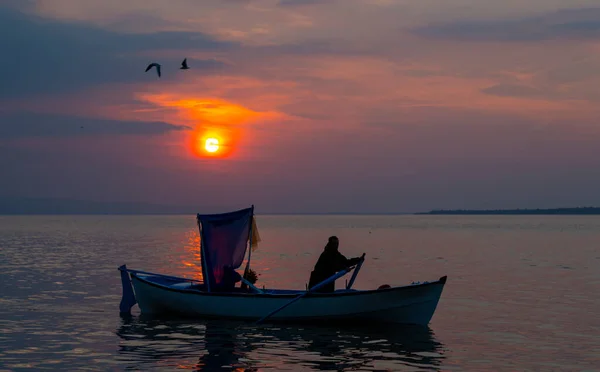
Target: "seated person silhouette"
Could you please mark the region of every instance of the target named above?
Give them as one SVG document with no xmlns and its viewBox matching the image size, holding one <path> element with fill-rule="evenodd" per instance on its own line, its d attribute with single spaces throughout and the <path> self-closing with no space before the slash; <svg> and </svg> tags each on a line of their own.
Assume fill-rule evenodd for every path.
<svg viewBox="0 0 600 372">
<path fill-rule="evenodd" d="M 220 283 L 213 290 L 220 292 L 231 292 L 235 290 L 235 284 L 241 281 L 241 275 L 237 271 L 226 265 L 223 269 L 223 276 Z"/>
<path fill-rule="evenodd" d="M 311 273 L 309 283 L 309 289 L 332 276 L 338 272 L 348 267 L 360 263 L 361 257 L 357 257 L 348 259 L 338 251 L 339 245 L 339 239 L 335 236 L 330 236 L 328 241 L 315 266 L 313 271 Z M 316 290 L 315 292 L 325 293 L 334 292 L 335 290 L 335 281 L 333 281 Z"/>
</svg>

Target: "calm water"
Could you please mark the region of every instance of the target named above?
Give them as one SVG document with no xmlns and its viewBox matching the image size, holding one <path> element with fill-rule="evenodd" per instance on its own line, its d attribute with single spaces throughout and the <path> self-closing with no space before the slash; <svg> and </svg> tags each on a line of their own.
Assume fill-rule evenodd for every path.
<svg viewBox="0 0 600 372">
<path fill-rule="evenodd" d="M 400 285 L 449 275 L 446 288 L 429 328 L 389 327 L 378 329 L 359 324 L 351 328 L 253 326 L 247 323 L 162 320 L 140 318 L 137 306 L 130 320 L 121 318 L 118 311 L 121 289 L 118 266 L 125 263 L 131 268 L 194 277 L 199 275 L 198 236 L 194 216 L 0 216 L 0 371 L 9 370 L 179 370 L 308 370 L 399 371 L 422 370 L 457 371 L 600 371 L 600 217 L 525 216 L 521 217 L 349 216 L 258 216 L 258 226 L 263 241 L 253 256 L 253 267 L 260 275 L 258 285 L 304 289 L 313 266 L 329 235 L 339 235 L 343 254 L 356 257 L 366 251 L 366 260 L 354 286 L 358 289 L 375 288 L 382 284 Z"/>
</svg>

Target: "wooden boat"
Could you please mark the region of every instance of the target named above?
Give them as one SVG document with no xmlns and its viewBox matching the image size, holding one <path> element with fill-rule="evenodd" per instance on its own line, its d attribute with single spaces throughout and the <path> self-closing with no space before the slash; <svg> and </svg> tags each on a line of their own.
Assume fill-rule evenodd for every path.
<svg viewBox="0 0 600 372">
<path fill-rule="evenodd" d="M 273 321 L 302 322 L 318 323 L 323 322 L 354 322 L 359 320 L 380 323 L 392 323 L 428 325 L 438 305 L 447 277 L 443 276 L 436 281 L 370 290 L 351 289 L 365 257 L 356 265 L 343 270 L 308 290 L 259 289 L 236 272 L 243 262 L 246 251 L 248 251 L 247 270 L 250 263 L 253 243 L 257 241 L 257 232 L 252 207 L 233 212 L 209 215 L 197 215 L 201 239 L 201 254 L 203 281 L 129 269 L 124 265 L 120 267 L 123 289 L 123 295 L 120 306 L 121 313 L 128 313 L 137 302 L 142 314 L 164 314 L 190 317 L 244 319 L 261 322 L 269 318 Z M 353 271 L 353 275 L 346 288 L 330 293 L 320 293 L 315 290 Z M 247 289 L 234 286 L 238 282 L 246 283 Z"/>
</svg>

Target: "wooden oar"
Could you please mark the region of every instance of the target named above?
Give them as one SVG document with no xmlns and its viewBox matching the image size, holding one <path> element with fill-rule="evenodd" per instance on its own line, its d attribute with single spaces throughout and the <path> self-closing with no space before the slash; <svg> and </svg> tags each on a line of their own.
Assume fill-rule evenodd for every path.
<svg viewBox="0 0 600 372">
<path fill-rule="evenodd" d="M 349 267 L 339 272 L 334 275 L 311 288 L 307 291 L 301 294 L 289 302 L 273 311 L 257 321 L 255 324 L 258 324 L 262 322 L 266 319 L 290 305 L 297 301 L 308 294 L 318 289 L 343 276 L 353 269 L 355 267 Z"/>
</svg>

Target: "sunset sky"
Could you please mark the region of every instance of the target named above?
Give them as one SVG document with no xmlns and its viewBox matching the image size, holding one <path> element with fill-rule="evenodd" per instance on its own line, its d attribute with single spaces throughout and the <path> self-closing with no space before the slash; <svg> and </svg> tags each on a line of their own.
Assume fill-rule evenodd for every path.
<svg viewBox="0 0 600 372">
<path fill-rule="evenodd" d="M 6 0 L 0 0 L 0 170 L 0 197 L 40 197 L 106 201 L 127 201 L 196 206 L 218 206 L 226 210 L 255 204 L 257 212 L 412 212 L 440 208 L 525 208 L 600 205 L 600 1 L 596 0 Z M 222 147 L 212 155 L 203 150 L 202 139 L 217 137 Z M 162 77 L 145 68 L 150 62 L 162 63 Z M 190 70 L 179 70 L 182 59 L 187 59 Z"/>
</svg>

